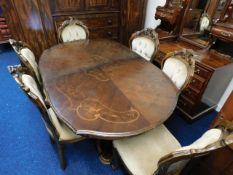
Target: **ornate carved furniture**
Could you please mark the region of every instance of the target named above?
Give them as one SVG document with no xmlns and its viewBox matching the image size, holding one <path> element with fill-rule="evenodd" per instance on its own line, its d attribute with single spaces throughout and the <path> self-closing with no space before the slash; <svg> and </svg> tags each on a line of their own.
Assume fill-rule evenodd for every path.
<svg viewBox="0 0 233 175">
<path fill-rule="evenodd" d="M 71 16 L 69 20 L 65 20 L 58 29 L 58 37 L 60 42 L 68 42 L 78 40 L 88 39 L 89 37 L 89 31 L 85 24 L 84 24 L 80 21 L 77 19 L 73 19 Z"/>
<path fill-rule="evenodd" d="M 58 117 L 71 127 L 77 134 L 86 135 L 92 137 L 106 140 L 120 138 L 139 134 L 153 128 L 167 119 L 173 111 L 176 105 L 178 90 L 163 72 L 145 60 L 125 46 L 111 40 L 99 39 L 94 40 L 88 40 L 76 42 L 70 42 L 61 44 L 44 51 L 39 62 L 39 66 L 42 78 L 51 103 L 54 109 L 59 115 Z"/>
<path fill-rule="evenodd" d="M 164 7 L 158 6 L 156 10 L 155 17 L 155 19 L 160 19 L 161 21 L 161 23 L 156 30 L 157 34 L 158 32 L 159 39 L 163 39 L 172 36 L 174 37 L 178 35 L 180 28 L 181 21 L 183 16 L 181 15 L 183 14 L 187 4 L 186 3 L 187 0 L 166 0 L 166 5 L 165 3 Z"/>
<path fill-rule="evenodd" d="M 182 147 L 176 139 L 168 130 L 164 125 L 161 125 L 152 130 L 137 136 L 126 138 L 121 139 L 113 141 L 113 145 L 119 154 L 125 165 L 130 172 L 135 175 L 147 175 L 154 174 L 158 175 L 173 174 L 179 174 L 190 159 L 202 156 L 215 151 L 220 148 L 224 147 L 233 143 L 233 135 L 232 130 L 222 129 L 211 129 L 204 133 L 201 138 L 197 140 L 192 144 L 188 146 Z"/>
<path fill-rule="evenodd" d="M 136 32 L 131 36 L 130 41 L 129 40 L 131 50 L 135 52 L 141 56 L 148 61 L 151 61 L 155 56 L 157 52 L 159 44 L 158 36 L 156 32 L 152 29 L 150 28 L 149 28 Z"/>
<path fill-rule="evenodd" d="M 32 51 L 29 46 L 25 43 L 21 41 L 16 41 L 13 39 L 9 39 L 9 42 L 16 53 L 19 57 L 22 65 L 23 66 L 27 68 L 30 74 L 31 75 L 35 78 L 38 84 L 42 87 L 42 84 L 40 74 L 34 53 Z"/>
<path fill-rule="evenodd" d="M 156 56 L 156 63 L 161 64 L 166 56 L 170 53 L 185 48 L 194 50 L 194 57 L 196 61 L 194 75 L 189 85 L 186 90 L 182 92 L 179 99 L 177 108 L 186 117 L 191 120 L 195 119 L 199 117 L 203 114 L 215 108 L 217 104 L 229 83 L 232 78 L 233 72 L 233 59 L 232 61 L 233 52 L 231 48 L 232 46 L 232 42 L 223 43 L 226 41 L 218 39 L 206 48 L 206 45 L 204 50 L 202 49 L 204 45 L 200 46 L 200 39 L 202 40 L 203 38 L 198 39 L 197 36 L 200 36 L 200 34 L 184 35 L 183 32 L 181 37 L 177 40 L 166 40 L 160 41 L 159 51 Z M 219 14 L 219 9 L 221 9 L 222 3 L 218 4 L 217 10 L 217 14 L 212 12 L 214 1 L 210 3 L 206 9 L 211 9 L 209 10 L 205 10 L 209 16 L 215 18 L 214 21 L 217 21 Z M 191 4 L 189 4 L 187 8 L 190 9 Z M 186 13 L 190 12 L 186 9 Z M 183 19 L 186 19 L 185 15 Z M 193 1 L 188 1 L 190 3 Z M 208 40 L 209 43 L 209 37 Z"/>
<path fill-rule="evenodd" d="M 164 60 L 164 62 L 162 66 L 162 70 L 172 81 L 180 91 L 180 92 L 184 89 L 186 88 L 194 74 L 195 62 L 194 58 L 193 60 L 193 55 L 192 51 L 184 50 L 183 51 L 179 51 L 174 53 L 169 54 Z"/>
<path fill-rule="evenodd" d="M 17 67 L 12 66 L 14 67 L 9 67 L 9 70 L 12 75 L 16 81 L 22 89 L 37 106 L 39 109 L 42 115 L 42 119 L 50 136 L 52 143 L 56 142 L 58 149 L 59 156 L 61 168 L 65 169 L 66 165 L 64 151 L 64 144 L 76 142 L 84 139 L 84 138 L 80 136 L 75 134 L 66 124 L 60 121 L 48 102 L 45 102 L 43 98 L 42 94 L 39 89 L 36 82 L 33 78 L 33 77 L 22 72 L 21 73 L 22 68 L 17 66 Z"/>
<path fill-rule="evenodd" d="M 23 41 L 29 44 L 35 52 L 35 55 L 39 58 L 42 52 L 46 49 L 58 43 L 57 33 L 59 25 L 70 16 L 81 20 L 88 28 L 90 32 L 90 38 L 107 38 L 116 40 L 127 45 L 130 37 L 134 32 L 142 29 L 144 25 L 145 9 L 146 11 L 147 0 L 73 0 L 40 0 L 36 1 L 8 0 L 1 0 L 0 3 L 7 21 L 11 21 L 8 24 L 12 34 L 12 37 L 17 40 Z"/>
<path fill-rule="evenodd" d="M 10 31 L 7 24 L 6 25 L 6 20 L 3 16 L 2 14 L 2 10 L 0 6 L 0 44 L 8 42 L 8 40 L 11 36 Z"/>
</svg>

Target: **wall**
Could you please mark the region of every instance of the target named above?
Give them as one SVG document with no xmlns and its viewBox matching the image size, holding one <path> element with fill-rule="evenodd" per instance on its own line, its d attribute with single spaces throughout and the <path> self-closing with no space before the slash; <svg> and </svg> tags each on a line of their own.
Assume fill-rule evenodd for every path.
<svg viewBox="0 0 233 175">
<path fill-rule="evenodd" d="M 218 104 L 218 106 L 216 110 L 219 111 L 220 111 L 225 102 L 229 96 L 233 89 L 233 77 L 228 87 L 223 95 L 220 100 Z"/>
<path fill-rule="evenodd" d="M 164 6 L 166 1 L 167 0 L 148 0 L 146 15 L 145 22 L 145 28 L 152 27 L 150 28 L 155 28 L 160 24 L 160 20 L 155 20 L 154 16 L 155 16 L 156 7 L 159 6 Z"/>
</svg>

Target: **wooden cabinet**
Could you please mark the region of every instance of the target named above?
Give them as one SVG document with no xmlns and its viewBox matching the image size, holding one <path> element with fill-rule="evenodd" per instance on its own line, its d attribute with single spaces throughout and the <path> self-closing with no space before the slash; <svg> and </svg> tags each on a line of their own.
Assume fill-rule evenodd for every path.
<svg viewBox="0 0 233 175">
<path fill-rule="evenodd" d="M 0 8 L 0 44 L 3 43 L 9 42 L 7 41 L 11 36 L 10 31 L 7 24 L 6 20 L 3 16 L 1 10 Z"/>
<path fill-rule="evenodd" d="M 57 29 L 60 24 L 71 16 L 77 18 L 85 23 L 90 31 L 90 39 L 99 38 L 107 38 L 116 40 L 128 46 L 128 41 L 132 33 L 142 29 L 144 24 L 144 19 L 147 0 L 32 0 L 28 1 L 14 0 L 2 0 L 0 3 L 4 12 L 5 17 L 10 21 L 9 26 L 14 39 L 25 41 L 27 43 L 32 47 L 38 58 L 44 50 L 58 43 L 57 34 Z"/>
</svg>

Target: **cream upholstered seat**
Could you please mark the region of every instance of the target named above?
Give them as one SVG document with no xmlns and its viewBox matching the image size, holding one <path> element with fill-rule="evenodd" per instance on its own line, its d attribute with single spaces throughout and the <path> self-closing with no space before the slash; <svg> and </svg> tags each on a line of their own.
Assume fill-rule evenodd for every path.
<svg viewBox="0 0 233 175">
<path fill-rule="evenodd" d="M 64 169 L 65 167 L 64 148 L 63 144 L 76 142 L 84 139 L 85 138 L 75 134 L 64 122 L 60 121 L 55 113 L 51 107 L 50 108 L 51 105 L 43 99 L 43 97 L 38 87 L 36 82 L 33 77 L 24 73 L 22 67 L 17 65 L 18 66 L 12 66 L 8 67 L 8 68 L 10 72 L 13 76 L 16 81 L 24 91 L 37 106 L 40 110 L 42 114 L 42 119 L 50 136 L 51 141 L 53 142 L 55 141 L 58 147 L 59 156 L 60 160 L 61 167 Z"/>
<path fill-rule="evenodd" d="M 151 175 L 162 170 L 163 170 L 163 159 L 165 158 L 172 162 L 170 163 L 177 166 L 171 166 L 167 167 L 167 172 L 171 173 L 179 172 L 185 165 L 188 162 L 179 158 L 177 159 L 183 161 L 178 163 L 171 161 L 171 157 L 176 158 L 192 152 L 192 150 L 199 149 L 200 151 L 210 145 L 214 143 L 219 141 L 222 137 L 222 133 L 221 129 L 211 129 L 204 133 L 202 137 L 189 146 L 185 147 L 181 147 L 180 143 L 176 139 L 169 131 L 164 125 L 161 125 L 150 131 L 137 136 L 122 139 L 113 141 L 113 145 L 119 154 L 122 160 L 130 172 L 134 175 Z M 167 161 L 164 165 L 168 165 Z M 177 156 L 175 156 L 177 152 Z M 166 172 L 163 173 L 166 174 Z"/>
<path fill-rule="evenodd" d="M 183 51 L 176 52 L 169 54 L 170 55 L 163 60 L 165 60 L 162 66 L 162 70 L 171 80 L 180 91 L 181 91 L 187 86 L 191 79 L 194 73 L 195 63 L 194 59 L 192 58 L 193 56 L 192 51 L 187 50 L 183 50 Z"/>
<path fill-rule="evenodd" d="M 29 69 L 30 73 L 31 74 L 36 78 L 37 82 L 41 85 L 41 79 L 37 62 L 36 63 L 36 58 L 34 54 L 31 49 L 27 46 L 27 44 L 21 41 L 16 41 L 12 39 L 9 39 L 9 43 L 10 43 L 14 50 L 17 54 L 18 55 L 23 66 L 25 66 Z"/>
<path fill-rule="evenodd" d="M 59 135 L 59 140 L 64 141 L 71 140 L 79 138 L 82 138 L 78 135 L 77 135 L 66 126 L 63 122 L 59 121 L 55 113 L 52 108 L 49 108 L 47 109 L 41 93 L 40 92 L 35 81 L 30 75 L 24 74 L 22 76 L 22 82 L 26 88 L 29 88 L 32 93 L 39 99 L 46 109 L 49 117 L 52 123 L 55 127 Z M 49 133 L 51 134 L 50 130 Z"/>
<path fill-rule="evenodd" d="M 80 21 L 71 17 L 70 18 L 69 20 L 65 20 L 61 25 L 58 30 L 58 37 L 61 43 L 66 42 L 67 42 L 79 40 L 83 40 L 88 39 L 89 35 L 89 32 L 87 27 Z"/>
<path fill-rule="evenodd" d="M 154 58 L 154 57 L 157 52 L 159 44 L 158 36 L 156 32 L 152 29 L 148 28 L 147 29 L 140 31 L 137 32 L 132 35 L 130 39 L 130 46 L 131 50 L 135 52 L 141 56 L 148 61 L 152 61 L 150 60 Z"/>
</svg>

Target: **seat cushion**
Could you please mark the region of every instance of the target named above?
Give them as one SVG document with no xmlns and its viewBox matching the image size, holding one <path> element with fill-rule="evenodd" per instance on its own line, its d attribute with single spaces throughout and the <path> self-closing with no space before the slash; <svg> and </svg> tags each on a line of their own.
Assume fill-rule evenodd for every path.
<svg viewBox="0 0 233 175">
<path fill-rule="evenodd" d="M 50 119 L 52 123 L 55 127 L 57 131 L 59 134 L 59 141 L 67 141 L 79 139 L 81 140 L 84 138 L 80 136 L 75 134 L 71 129 L 66 126 L 63 122 L 59 121 L 55 113 L 52 109 L 53 108 L 49 108 L 47 111 L 49 115 Z"/>
<path fill-rule="evenodd" d="M 83 40 L 87 38 L 87 36 L 86 32 L 83 27 L 73 24 L 75 25 L 69 25 L 64 28 L 61 34 L 62 41 L 64 42 L 68 42 L 78 40 Z"/>
<path fill-rule="evenodd" d="M 185 83 L 188 76 L 188 71 L 187 67 L 184 62 L 181 61 L 181 60 L 171 57 L 166 60 L 162 70 L 172 81 L 176 86 L 179 89 L 181 89 Z"/>
<path fill-rule="evenodd" d="M 157 164 L 160 158 L 169 153 L 181 147 L 180 143 L 174 137 L 164 125 L 160 125 L 154 129 L 140 135 L 128 138 L 113 141 L 113 145 L 114 145 L 123 161 L 132 174 L 137 175 L 152 175 L 157 169 Z"/>
<path fill-rule="evenodd" d="M 154 53 L 156 48 L 154 47 L 156 47 L 152 40 L 148 38 L 144 37 L 135 37 L 137 38 L 133 39 L 132 44 L 132 51 L 136 52 L 138 54 L 148 61 L 150 61 Z"/>
<path fill-rule="evenodd" d="M 41 84 L 39 72 L 38 65 L 36 61 L 34 53 L 29 49 L 27 48 L 22 48 L 20 52 L 23 58 L 21 59 L 27 60 L 31 66 L 33 70 L 35 73 L 37 79 Z"/>
</svg>

